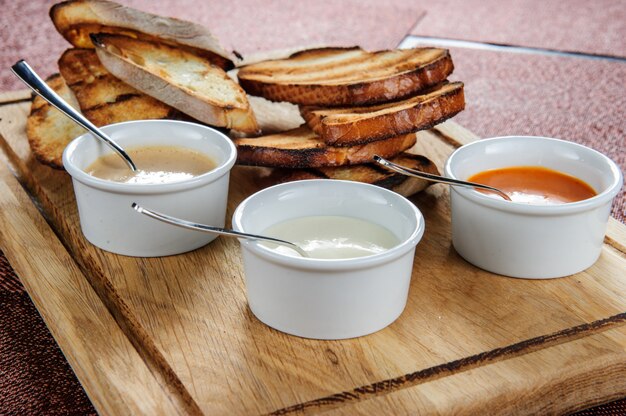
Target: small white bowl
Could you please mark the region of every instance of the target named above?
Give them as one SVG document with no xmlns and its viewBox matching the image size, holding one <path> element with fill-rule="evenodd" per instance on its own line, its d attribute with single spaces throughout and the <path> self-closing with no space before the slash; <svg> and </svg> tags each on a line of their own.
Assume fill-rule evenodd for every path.
<svg viewBox="0 0 626 416">
<path fill-rule="evenodd" d="M 596 196 L 582 201 L 558 205 L 532 205 L 496 199 L 471 189 L 451 186 L 452 240 L 456 251 L 469 262 L 485 270 L 508 276 L 533 279 L 562 277 L 579 272 L 591 266 L 599 258 L 613 199 L 621 189 L 623 182 L 622 173 L 614 162 L 595 150 L 567 141 L 541 137 L 510 136 L 481 140 L 461 147 L 450 156 L 445 165 L 445 176 L 465 180 L 472 175 L 485 170 L 514 166 L 542 166 L 565 173 L 585 181 L 597 192 Z"/>
<path fill-rule="evenodd" d="M 372 222 L 390 230 L 401 241 L 398 245 L 384 252 L 366 257 L 347 259 L 320 259 L 293 257 L 272 251 L 260 243 L 248 240 L 241 240 L 249 307 L 258 319 L 277 330 L 302 337 L 320 339 L 341 339 L 362 336 L 382 329 L 399 317 L 406 305 L 415 249 L 424 232 L 424 220 L 419 210 L 404 197 L 382 188 L 357 182 L 322 180 L 308 180 L 277 185 L 255 193 L 240 204 L 233 216 L 233 226 L 235 230 L 260 234 L 270 226 L 291 219 L 309 216 L 348 216 Z"/>
<path fill-rule="evenodd" d="M 101 128 L 126 150 L 146 146 L 178 146 L 202 152 L 217 162 L 217 167 L 209 172 L 191 179 L 167 184 L 127 184 L 104 180 L 87 174 L 84 170 L 99 157 L 113 152 L 109 147 L 88 133 L 77 138 L 68 145 L 63 155 L 64 167 L 72 178 L 83 234 L 94 245 L 108 251 L 129 256 L 150 257 L 178 254 L 198 248 L 215 239 L 213 235 L 180 228 L 151 219 L 137 213 L 131 206 L 132 202 L 179 218 L 220 227 L 224 227 L 229 183 L 229 173 L 236 160 L 236 148 L 230 139 L 218 131 L 198 124 L 169 120 L 148 120 L 119 123 Z"/>
</svg>

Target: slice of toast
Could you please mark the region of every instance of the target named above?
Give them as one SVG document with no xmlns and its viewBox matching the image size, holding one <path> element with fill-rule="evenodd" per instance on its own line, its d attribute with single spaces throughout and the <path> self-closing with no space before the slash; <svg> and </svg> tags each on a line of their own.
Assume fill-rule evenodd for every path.
<svg viewBox="0 0 626 416">
<path fill-rule="evenodd" d="M 99 34 L 92 36 L 98 56 L 103 65 L 115 76 L 123 80 L 139 90 L 168 104 L 186 114 L 210 125 L 229 128 L 246 133 L 258 133 L 258 125 L 244 90 L 220 68 L 191 53 L 158 43 L 142 41 L 119 35 Z"/>
<path fill-rule="evenodd" d="M 324 167 L 304 170 L 282 169 L 275 169 L 270 176 L 269 182 L 281 183 L 298 180 L 317 179 L 349 180 L 377 185 L 394 191 L 406 197 L 413 195 L 427 188 L 432 182 L 419 178 L 404 175 L 388 170 L 376 163 L 369 163 L 361 165 L 333 167 Z M 391 161 L 406 167 L 432 174 L 439 175 L 439 171 L 434 163 L 424 156 L 404 152 L 391 159 Z"/>
<path fill-rule="evenodd" d="M 464 98 L 463 83 L 459 82 L 439 85 L 425 93 L 421 93 L 404 100 L 368 107 L 330 108 L 323 108 L 311 106 L 304 106 L 300 108 L 300 112 L 310 128 L 322 138 L 328 145 L 341 146 L 366 143 L 388 137 L 396 136 L 430 128 L 457 114 L 464 109 L 465 102 Z"/>
<path fill-rule="evenodd" d="M 34 95 L 29 116 L 26 123 L 26 132 L 30 147 L 36 159 L 42 163 L 58 169 L 63 169 L 62 156 L 64 149 L 70 141 L 86 132 L 86 130 L 79 126 L 39 96 Z M 60 96 L 73 107 L 78 108 L 77 101 L 60 74 L 55 74 L 46 79 L 47 84 Z"/>
<path fill-rule="evenodd" d="M 227 70 L 232 68 L 235 57 L 223 49 L 215 37 L 203 26 L 190 22 L 177 19 L 164 17 L 144 12 L 108 0 L 70 0 L 55 4 L 50 10 L 50 16 L 58 32 L 74 46 L 80 48 L 94 48 L 90 38 L 91 33 L 108 33 L 125 35 L 135 38 L 162 42 L 187 50 L 210 61 Z"/>
<path fill-rule="evenodd" d="M 285 132 L 254 138 L 243 138 L 234 140 L 238 151 L 238 163 L 246 165 L 293 168 L 313 168 L 329 166 L 339 166 L 360 164 L 370 162 L 376 153 L 385 158 L 390 158 L 413 146 L 417 140 L 415 134 L 411 134 L 394 137 L 362 145 L 339 147 L 329 146 L 306 126 L 302 126 Z"/>
<path fill-rule="evenodd" d="M 401 99 L 428 87 L 444 81 L 453 70 L 453 63 L 447 50 L 434 48 L 400 49 L 369 52 L 357 48 L 324 48 L 307 50 L 293 54 L 289 58 L 262 62 L 242 67 L 238 73 L 240 84 L 249 94 L 261 96 L 274 101 L 286 101 L 303 105 L 343 106 L 366 105 Z"/>
<path fill-rule="evenodd" d="M 119 122 L 146 119 L 184 119 L 185 116 L 173 108 L 139 91 L 110 74 L 102 65 L 93 49 L 79 49 L 75 48 L 66 50 L 62 55 L 58 63 L 61 74 L 73 92 L 83 114 L 96 125 L 100 126 Z"/>
</svg>

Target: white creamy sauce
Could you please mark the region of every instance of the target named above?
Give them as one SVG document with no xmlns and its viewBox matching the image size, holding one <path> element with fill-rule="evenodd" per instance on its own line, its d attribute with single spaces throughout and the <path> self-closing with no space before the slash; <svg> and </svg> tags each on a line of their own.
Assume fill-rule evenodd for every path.
<svg viewBox="0 0 626 416">
<path fill-rule="evenodd" d="M 313 258 L 324 259 L 343 259 L 369 256 L 383 252 L 399 244 L 398 238 L 384 227 L 365 220 L 344 216 L 308 216 L 289 220 L 270 226 L 261 234 L 293 242 L 298 245 Z M 295 251 L 287 247 L 279 246 L 264 242 L 263 245 L 286 255 L 299 256 Z"/>
</svg>

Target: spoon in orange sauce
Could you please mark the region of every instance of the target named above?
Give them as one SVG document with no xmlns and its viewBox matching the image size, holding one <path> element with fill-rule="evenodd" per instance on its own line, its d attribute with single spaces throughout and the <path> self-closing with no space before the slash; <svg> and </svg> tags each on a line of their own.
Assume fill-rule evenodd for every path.
<svg viewBox="0 0 626 416">
<path fill-rule="evenodd" d="M 469 177 L 467 181 L 443 177 L 419 171 L 401 166 L 375 155 L 374 160 L 378 163 L 392 170 L 405 175 L 418 177 L 435 182 L 445 183 L 450 185 L 474 188 L 481 192 L 510 201 L 538 205 L 553 205 L 581 201 L 597 195 L 596 191 L 587 183 L 573 176 L 551 169 L 539 166 L 515 166 L 488 170 L 477 173 Z"/>
<path fill-rule="evenodd" d="M 434 182 L 443 183 L 455 186 L 460 186 L 479 189 L 489 192 L 495 193 L 507 201 L 511 201 L 511 198 L 506 193 L 499 189 L 489 185 L 444 177 L 423 172 L 396 164 L 377 155 L 374 155 L 373 160 L 387 168 L 396 172 L 409 176 L 417 177 Z"/>
</svg>

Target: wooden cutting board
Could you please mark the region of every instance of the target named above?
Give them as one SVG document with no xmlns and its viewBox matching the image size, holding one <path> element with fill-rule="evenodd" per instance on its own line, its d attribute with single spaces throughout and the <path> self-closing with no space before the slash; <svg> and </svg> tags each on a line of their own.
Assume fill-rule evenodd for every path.
<svg viewBox="0 0 626 416">
<path fill-rule="evenodd" d="M 82 236 L 69 176 L 41 165 L 32 158 L 23 129 L 29 106 L 26 91 L 0 96 L 0 143 L 14 173 L 28 194 L 4 167 L 0 173 L 0 246 L 13 265 L 98 411 L 103 414 L 293 414 L 297 413 L 366 414 L 490 413 L 497 414 L 564 413 L 626 396 L 626 227 L 612 219 L 600 260 L 587 271 L 565 278 L 549 280 L 512 279 L 484 272 L 465 262 L 451 247 L 447 188 L 438 184 L 412 199 L 426 218 L 426 235 L 418 245 L 407 307 L 401 317 L 388 328 L 366 337 L 340 341 L 320 341 L 297 338 L 276 331 L 259 322 L 247 307 L 243 272 L 237 240 L 220 239 L 194 252 L 163 258 L 142 259 L 117 256 L 92 247 Z M 454 148 L 477 138 L 451 121 L 419 135 L 414 151 L 430 157 L 440 166 Z M 266 185 L 255 168 L 237 167 L 232 172 L 228 217 L 242 199 Z M 254 105 L 265 128 L 284 128 L 299 122 L 293 108 L 254 99 Z M 48 224 L 43 222 L 28 196 L 37 204 Z"/>
</svg>

